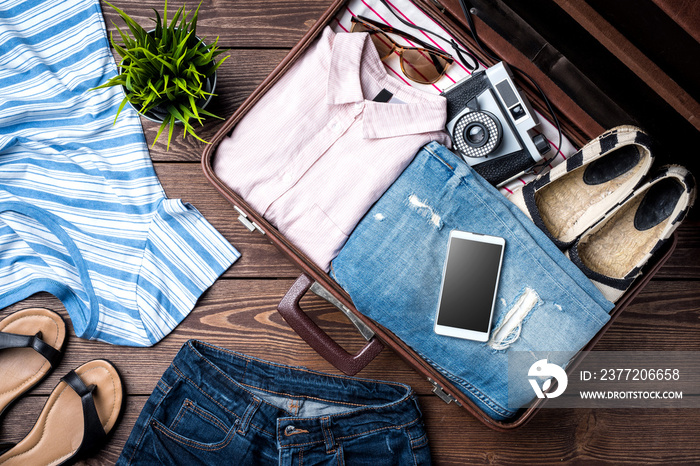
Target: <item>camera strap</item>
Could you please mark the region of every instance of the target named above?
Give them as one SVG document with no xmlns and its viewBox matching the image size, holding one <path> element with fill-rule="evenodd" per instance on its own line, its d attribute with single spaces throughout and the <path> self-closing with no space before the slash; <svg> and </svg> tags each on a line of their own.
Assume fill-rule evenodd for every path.
<svg viewBox="0 0 700 466">
<path fill-rule="evenodd" d="M 478 58 L 470 51 L 463 48 L 453 39 L 444 37 L 428 29 L 409 22 L 399 15 L 395 13 L 393 6 L 389 4 L 386 0 L 379 0 L 389 11 L 393 12 L 396 19 L 408 27 L 430 34 L 443 40 L 444 41 L 449 43 L 455 51 L 461 62 L 470 72 L 475 70 L 478 68 L 479 64 Z M 466 60 L 465 56 L 470 58 Z"/>
<path fill-rule="evenodd" d="M 408 27 L 427 33 L 431 34 L 451 44 L 464 66 L 471 71 L 477 70 L 479 64 L 478 58 L 470 51 L 464 49 L 452 38 L 446 38 L 430 30 L 409 22 L 402 18 L 386 0 L 379 0 L 388 10 L 393 12 L 396 19 Z M 554 157 L 561 151 L 562 140 L 563 136 L 560 124 L 555 112 L 545 93 L 533 78 L 524 71 L 513 65 L 508 65 L 515 71 L 528 80 L 536 89 L 541 96 L 554 123 L 558 132 L 558 143 Z M 478 38 L 474 22 L 472 18 L 472 14 L 476 14 L 476 10 L 472 8 L 468 5 L 466 0 L 459 0 L 460 6 L 467 21 L 470 33 L 482 53 L 494 61 L 498 62 L 502 60 L 490 53 Z M 466 60 L 463 54 L 467 55 L 470 60 Z"/>
<path fill-rule="evenodd" d="M 552 106 L 544 92 L 532 77 L 518 67 L 509 64 L 510 67 L 524 77 L 528 79 L 537 90 L 542 97 L 544 102 L 547 107 L 548 111 L 552 118 L 558 132 L 558 144 L 556 147 L 557 151 L 552 158 L 556 157 L 557 153 L 561 152 L 562 138 L 562 132 L 560 124 Z M 476 33 L 475 25 L 472 18 L 472 14 L 476 14 L 476 10 L 468 6 L 466 0 L 459 0 L 460 5 L 468 23 L 470 33 L 480 50 L 488 57 L 495 61 L 503 61 L 489 52 L 479 39 Z"/>
</svg>

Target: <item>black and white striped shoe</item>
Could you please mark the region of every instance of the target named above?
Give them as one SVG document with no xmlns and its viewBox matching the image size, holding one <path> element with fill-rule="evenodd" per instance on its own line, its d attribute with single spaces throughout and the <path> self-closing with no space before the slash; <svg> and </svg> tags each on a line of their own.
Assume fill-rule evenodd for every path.
<svg viewBox="0 0 700 466">
<path fill-rule="evenodd" d="M 680 166 L 665 166 L 648 181 L 635 190 L 625 201 L 610 211 L 599 223 L 583 234 L 577 242 L 565 253 L 602 292 L 606 299 L 615 303 L 641 274 L 641 269 L 672 234 L 686 216 L 694 201 L 696 194 L 694 178 L 688 170 Z"/>
<path fill-rule="evenodd" d="M 648 172 L 653 162 L 649 136 L 640 129 L 633 126 L 620 126 L 607 131 L 588 143 L 574 155 L 514 193 L 509 199 L 517 206 L 562 250 L 568 249 L 582 233 L 599 221 L 607 212 L 630 195 L 635 187 L 639 185 Z"/>
</svg>

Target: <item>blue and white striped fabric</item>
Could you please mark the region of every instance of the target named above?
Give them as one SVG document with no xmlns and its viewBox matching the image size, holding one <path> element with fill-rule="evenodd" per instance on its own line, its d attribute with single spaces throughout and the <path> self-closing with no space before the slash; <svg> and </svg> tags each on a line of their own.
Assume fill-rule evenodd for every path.
<svg viewBox="0 0 700 466">
<path fill-rule="evenodd" d="M 113 122 L 124 91 L 118 88 L 89 91 L 117 73 L 110 51 L 99 0 L 1 0 L 0 5 L 0 306 L 4 307 L 44 290 L 60 298 L 68 311 L 78 336 L 122 345 L 151 346 L 164 337 L 191 311 L 200 295 L 241 255 L 190 205 L 166 197 L 154 171 L 137 113 L 127 105 L 113 127 Z"/>
</svg>

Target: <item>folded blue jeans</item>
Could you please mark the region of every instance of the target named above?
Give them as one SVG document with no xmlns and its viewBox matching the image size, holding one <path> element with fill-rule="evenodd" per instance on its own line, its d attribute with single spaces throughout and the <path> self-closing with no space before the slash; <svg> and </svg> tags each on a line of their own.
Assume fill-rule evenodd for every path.
<svg viewBox="0 0 700 466">
<path fill-rule="evenodd" d="M 185 464 L 284 465 L 340 465 L 344 464 L 377 466 L 400 464 L 427 465 L 431 463 L 428 442 L 417 401 L 410 387 L 404 384 L 383 382 L 334 375 L 268 362 L 191 339 L 182 348 L 157 384 L 142 411 L 118 460 L 117 465 Z"/>
<path fill-rule="evenodd" d="M 497 420 L 508 420 L 536 396 L 526 374 L 531 364 L 552 351 L 549 362 L 565 367 L 571 358 L 607 323 L 612 305 L 600 292 L 526 216 L 457 156 L 440 144 L 431 142 L 418 152 L 414 160 L 360 222 L 331 266 L 331 276 L 347 291 L 358 310 L 391 331 L 446 377 L 488 415 Z M 433 330 L 449 233 L 453 229 L 502 237 L 506 243 L 490 339 L 485 343 L 438 335 Z M 509 371 L 509 358 L 518 353 L 519 366 Z"/>
</svg>

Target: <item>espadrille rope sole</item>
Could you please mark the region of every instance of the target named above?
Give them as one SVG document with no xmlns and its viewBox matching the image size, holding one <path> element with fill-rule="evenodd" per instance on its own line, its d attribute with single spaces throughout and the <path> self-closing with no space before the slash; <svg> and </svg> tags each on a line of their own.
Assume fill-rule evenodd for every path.
<svg viewBox="0 0 700 466">
<path fill-rule="evenodd" d="M 536 196 L 536 203 L 543 221 L 545 225 L 552 235 L 568 242 L 576 237 L 577 225 L 585 213 L 592 207 L 600 203 L 613 192 L 616 191 L 641 171 L 646 162 L 641 156 L 638 162 L 631 170 L 607 182 L 596 185 L 590 185 L 584 181 L 584 166 L 577 170 L 541 189 Z"/>
<path fill-rule="evenodd" d="M 582 239 L 578 247 L 579 257 L 584 264 L 592 270 L 610 277 L 622 279 L 635 267 L 654 246 L 658 240 L 662 232 L 673 219 L 669 218 L 652 228 L 641 232 L 635 228 L 634 223 L 635 214 L 643 198 L 638 196 L 626 205 L 598 231 Z"/>
<path fill-rule="evenodd" d="M 613 209 L 597 224 L 582 235 L 578 241 L 566 254 L 603 293 L 606 298 L 613 302 L 619 298 L 640 274 L 645 264 L 664 244 L 684 219 L 695 201 L 696 196 L 695 179 L 683 166 L 668 166 L 662 168 L 653 178 L 636 189 L 628 198 Z"/>
<path fill-rule="evenodd" d="M 647 134 L 637 127 L 626 125 L 612 128 L 591 141 L 565 161 L 513 194 L 509 199 L 518 207 L 562 250 L 569 249 L 579 237 L 597 223 L 613 208 L 629 196 L 646 175 L 654 160 L 650 148 L 651 142 Z"/>
</svg>

